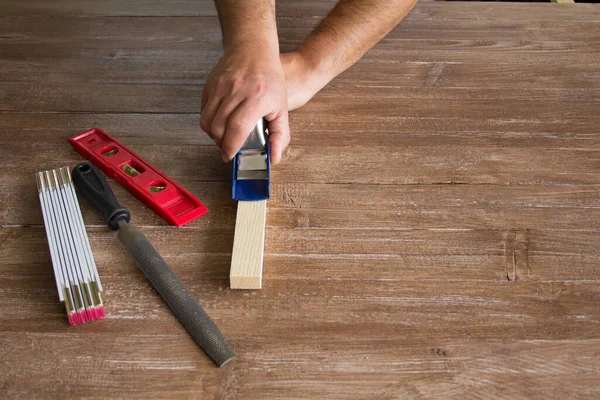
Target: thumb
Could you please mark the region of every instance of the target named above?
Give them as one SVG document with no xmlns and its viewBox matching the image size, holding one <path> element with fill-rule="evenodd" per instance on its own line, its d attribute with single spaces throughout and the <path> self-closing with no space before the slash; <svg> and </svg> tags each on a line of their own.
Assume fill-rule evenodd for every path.
<svg viewBox="0 0 600 400">
<path fill-rule="evenodd" d="M 290 134 L 288 116 L 288 112 L 286 108 L 275 115 L 268 115 L 264 118 L 269 122 L 268 126 L 269 130 L 269 139 L 271 147 L 271 162 L 275 165 L 281 162 L 283 152 L 287 147 L 290 141 Z"/>
</svg>

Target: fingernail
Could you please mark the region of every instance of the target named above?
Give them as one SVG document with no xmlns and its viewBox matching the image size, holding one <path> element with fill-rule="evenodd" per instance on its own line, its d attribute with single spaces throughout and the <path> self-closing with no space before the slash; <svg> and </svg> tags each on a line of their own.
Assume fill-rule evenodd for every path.
<svg viewBox="0 0 600 400">
<path fill-rule="evenodd" d="M 228 163 L 229 162 L 229 158 L 224 154 L 222 154 L 222 160 L 224 163 Z"/>
</svg>

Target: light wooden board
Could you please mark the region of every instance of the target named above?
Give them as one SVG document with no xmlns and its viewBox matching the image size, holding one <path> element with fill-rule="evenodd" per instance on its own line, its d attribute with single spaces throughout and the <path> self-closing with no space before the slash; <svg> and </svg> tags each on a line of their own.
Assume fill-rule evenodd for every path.
<svg viewBox="0 0 600 400">
<path fill-rule="evenodd" d="M 262 285 L 263 261 L 267 204 L 267 200 L 259 201 L 239 201 L 238 203 L 230 271 L 230 287 L 233 289 L 261 289 Z"/>
</svg>

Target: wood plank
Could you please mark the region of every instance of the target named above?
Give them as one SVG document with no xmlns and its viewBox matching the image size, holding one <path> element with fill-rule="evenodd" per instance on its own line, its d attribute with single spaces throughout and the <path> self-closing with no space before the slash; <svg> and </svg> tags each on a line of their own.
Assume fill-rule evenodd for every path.
<svg viewBox="0 0 600 400">
<path fill-rule="evenodd" d="M 485 396 L 497 391 L 509 397 L 524 395 L 531 398 L 560 398 L 576 394 L 592 398 L 599 393 L 594 380 L 597 373 L 598 353 L 590 350 L 598 347 L 598 339 L 578 341 L 450 340 L 406 340 L 401 338 L 382 341 L 337 341 L 332 338 L 315 338 L 310 341 L 247 339 L 238 346 L 240 354 L 235 365 L 223 371 L 217 371 L 196 358 L 194 345 L 180 335 L 158 335 L 132 336 L 113 334 L 95 337 L 106 347 L 101 355 L 86 343 L 86 335 L 4 333 L 0 336 L 2 344 L 8 355 L 15 355 L 15 368 L 3 379 L 8 397 L 29 397 L 39 394 L 49 397 L 62 395 L 66 387 L 73 396 L 90 397 L 90 393 L 102 393 L 141 399 L 149 388 L 158 397 L 195 397 L 199 393 L 217 396 L 281 399 L 315 397 L 391 397 L 399 393 L 412 393 L 420 397 L 436 397 L 440 391 L 452 395 L 466 393 Z M 60 362 L 30 363 L 29 358 L 45 355 L 44 359 L 51 359 L 59 353 L 63 354 Z M 81 353 L 63 353 L 65 336 L 69 337 L 72 349 L 81 348 Z M 55 365 L 69 372 L 62 377 L 51 372 Z M 95 378 L 75 381 L 81 371 Z M 573 387 L 565 387 L 563 381 L 573 382 Z M 28 381 L 26 375 L 37 378 Z"/>
<path fill-rule="evenodd" d="M 446 115 L 474 118 L 513 118 L 522 119 L 530 117 L 530 109 L 535 109 L 539 119 L 551 119 L 559 115 L 566 119 L 579 118 L 596 119 L 597 90 L 592 89 L 577 93 L 568 103 L 564 101 L 568 93 L 558 93 L 554 90 L 520 90 L 488 89 L 469 92 L 465 89 L 453 88 L 438 88 L 434 91 L 426 88 L 410 88 L 400 91 L 393 87 L 341 87 L 334 84 L 321 92 L 299 112 L 335 115 L 332 104 L 334 98 L 349 114 L 368 113 L 380 116 L 435 117 L 440 118 Z M 107 113 L 118 112 L 197 113 L 202 89 L 199 85 L 132 85 L 122 84 L 94 86 L 93 92 L 83 85 L 73 85 L 42 87 L 33 87 L 27 84 L 7 82 L 1 85 L 4 91 L 0 97 L 0 112 L 20 112 L 26 110 L 41 112 L 96 112 Z M 378 96 L 387 104 L 383 109 L 373 100 Z"/>
<path fill-rule="evenodd" d="M 425 61 L 421 62 L 396 60 L 390 59 L 382 60 L 371 55 L 347 71 L 336 80 L 335 84 L 339 86 L 353 85 L 363 87 L 395 87 L 400 90 L 409 87 L 432 87 L 476 88 L 555 89 L 579 89 L 584 90 L 598 88 L 598 74 L 591 65 L 574 65 L 568 66 L 562 63 L 548 64 L 542 68 L 535 64 L 540 61 L 536 58 L 507 63 L 493 63 L 479 64 L 472 61 L 458 62 L 443 62 Z M 563 92 L 567 96 L 576 96 L 580 94 L 573 90 Z M 376 67 L 382 73 L 374 74 L 368 72 Z"/>
<path fill-rule="evenodd" d="M 407 342 L 401 339 L 386 341 L 378 344 L 361 342 L 338 342 L 333 339 L 324 343 L 316 340 L 309 344 L 293 341 L 290 346 L 303 358 L 298 362 L 293 361 L 282 345 L 280 354 L 278 345 L 251 343 L 263 351 L 248 361 L 248 367 L 256 361 L 267 370 L 259 368 L 239 377 L 238 384 L 260 382 L 255 389 L 258 396 L 281 398 L 292 395 L 296 392 L 309 398 L 325 397 L 330 398 L 350 397 L 363 398 L 394 398 L 407 393 L 417 398 L 455 397 L 467 393 L 474 396 L 489 397 L 491 392 L 517 398 L 525 393 L 531 398 L 552 398 L 567 397 L 573 393 L 590 394 L 597 393 L 597 387 L 590 381 L 594 374 L 597 353 L 584 350 L 586 342 L 591 345 L 594 341 L 576 343 L 559 342 L 465 341 L 461 342 L 435 341 L 436 345 L 429 347 L 425 341 Z M 587 383 L 586 388 L 572 390 L 551 381 L 553 376 L 557 381 L 563 379 L 564 374 Z M 578 355 L 573 349 L 578 349 L 586 355 L 580 364 L 577 360 Z M 544 388 L 530 387 L 533 382 L 539 383 Z M 555 358 L 546 358 L 548 353 L 554 354 Z"/>
<path fill-rule="evenodd" d="M 216 16 L 216 11 L 212 0 L 200 0 L 192 2 L 181 0 L 175 0 L 166 4 L 161 1 L 130 0 L 126 3 L 118 1 L 105 1 L 100 4 L 93 0 L 51 0 L 40 3 L 34 0 L 6 0 L 1 4 L 2 15 L 10 16 L 25 15 L 41 15 L 118 16 Z M 408 17 L 416 19 L 440 21 L 496 21 L 500 20 L 561 22 L 566 20 L 571 21 L 600 21 L 596 8 L 591 4 L 579 4 L 575 7 L 559 7 L 543 4 L 518 3 L 485 4 L 453 2 L 448 4 L 419 3 Z M 337 2 L 337 0 L 312 0 L 308 2 L 299 2 L 291 0 L 278 0 L 277 5 L 277 14 L 283 16 L 293 16 L 297 18 L 321 18 L 327 14 Z"/>
<path fill-rule="evenodd" d="M 271 212 L 268 220 L 270 226 L 281 228 L 336 228 L 353 229 L 434 228 L 543 229 L 556 230 L 561 229 L 596 230 L 600 221 L 600 188 L 593 186 L 574 187 L 570 186 L 547 187 L 543 186 L 441 185 L 361 185 L 357 187 L 333 184 L 274 184 L 272 189 Z"/>
<path fill-rule="evenodd" d="M 299 111 L 291 114 L 292 138 L 295 145 L 306 145 L 315 141 L 328 145 L 339 145 L 342 138 L 345 143 L 354 145 L 374 143 L 385 146 L 395 143 L 405 146 L 426 146 L 433 147 L 439 144 L 448 145 L 462 139 L 465 145 L 474 146 L 487 145 L 499 147 L 530 147 L 559 149 L 563 148 L 586 149 L 600 149 L 600 139 L 595 132 L 598 126 L 598 120 L 585 118 L 571 119 L 564 118 L 540 119 L 533 116 L 521 119 L 495 117 L 487 118 L 443 117 L 426 117 L 330 114 L 320 113 L 315 115 Z M 183 146 L 205 146 L 214 147 L 214 142 L 199 129 L 200 113 L 187 114 L 87 113 L 70 114 L 66 113 L 0 113 L 0 145 L 5 146 L 13 145 L 20 152 L 24 152 L 25 143 L 41 142 L 40 148 L 53 145 L 58 149 L 70 149 L 57 144 L 64 145 L 68 137 L 98 125 L 129 146 L 179 144 Z M 369 133 L 369 141 L 365 143 L 363 136 Z"/>
<path fill-rule="evenodd" d="M 559 94 L 574 98 L 590 93 L 598 93 L 594 89 L 600 89 L 599 74 L 594 64 L 568 65 L 564 63 L 549 64 L 541 68 L 539 60 L 522 60 L 510 63 L 442 62 L 426 61 L 420 62 L 389 59 L 380 60 L 370 56 L 357 64 L 338 77 L 333 84 L 337 87 L 390 87 L 403 88 L 418 87 L 479 88 L 502 89 L 510 88 L 521 89 L 564 89 Z M 47 58 L 35 62 L 24 60 L 7 58 L 0 60 L 0 81 L 9 81 L 26 70 L 28 79 L 44 85 L 51 85 L 58 80 L 79 83 L 84 75 L 87 85 L 124 84 L 158 84 L 162 83 L 203 85 L 206 75 L 212 66 L 215 56 L 200 60 L 183 50 L 165 49 L 152 57 L 153 68 L 149 69 L 145 51 L 123 51 L 118 57 L 109 55 L 109 51 L 95 56 L 94 68 L 87 67 L 90 57 L 78 56 L 65 59 Z M 382 73 L 370 74 L 372 68 L 377 68 Z M 41 51 L 41 46 L 33 52 Z M 541 93 L 547 93 L 552 91 L 545 90 Z M 110 75 L 105 72 L 110 69 Z"/>
<path fill-rule="evenodd" d="M 598 177 L 595 169 L 600 159 L 600 152 L 593 150 L 557 150 L 547 149 L 535 151 L 521 149 L 471 148 L 447 146 L 436 151 L 430 148 L 391 148 L 387 146 L 326 146 L 307 148 L 296 148 L 292 146 L 280 167 L 273 170 L 273 181 L 338 183 L 421 184 L 450 183 L 454 184 L 469 183 L 482 184 L 486 183 L 501 184 L 584 184 L 598 185 Z M 339 167 L 333 169 L 326 163 L 329 159 Z M 565 169 L 558 171 L 555 165 L 560 165 Z"/>
<path fill-rule="evenodd" d="M 12 40 L 12 46 L 3 46 L 7 50 L 12 48 L 1 61 L 0 81 L 19 82 L 34 80 L 40 84 L 53 85 L 57 80 L 75 84 L 154 84 L 158 83 L 181 84 L 203 84 L 206 76 L 220 55 L 220 44 L 212 42 L 204 43 L 202 47 L 190 44 L 186 32 L 174 31 L 163 41 L 157 41 L 152 48 L 143 48 L 146 38 L 139 37 L 127 38 L 118 50 L 108 44 L 105 48 L 99 48 L 98 43 L 107 42 L 109 38 L 81 41 L 86 47 L 95 46 L 95 50 L 82 53 L 65 50 L 62 41 L 67 42 L 67 37 L 44 44 L 45 32 L 40 32 L 36 41 Z M 403 58 L 405 53 L 397 54 L 380 45 L 375 48 L 360 62 L 336 79 L 336 83 L 345 85 L 415 86 L 422 87 L 433 86 L 466 88 L 473 87 L 535 89 L 548 88 L 559 89 L 597 89 L 598 72 L 593 62 L 574 65 L 556 58 L 549 62 L 542 52 L 530 54 L 524 58 L 498 60 L 492 64 L 474 60 L 444 61 L 440 60 L 419 60 Z M 431 59 L 437 53 L 424 50 L 420 54 L 425 54 Z M 25 56 L 30 53 L 41 55 L 34 60 Z M 382 73 L 374 74 L 370 73 L 375 66 Z M 167 25 L 163 28 L 168 31 L 173 29 Z M 564 69 L 569 65 L 569 75 Z M 201 58 L 194 55 L 201 51 Z M 95 61 L 90 67 L 90 58 Z M 193 40 L 207 40 L 194 37 Z M 483 50 L 473 50 L 476 54 Z M 578 94 L 573 90 L 567 93 Z M 451 54 L 460 54 L 454 50 Z"/>
<path fill-rule="evenodd" d="M 217 16 L 180 16 L 155 19 L 151 25 L 147 23 L 154 18 L 141 16 L 116 18 L 109 17 L 82 18 L 74 16 L 63 16 L 59 17 L 65 24 L 61 26 L 51 25 L 45 15 L 35 15 L 23 16 L 0 16 L 0 21 L 7 31 L 0 40 L 7 49 L 13 49 L 16 44 L 40 47 L 40 43 L 46 43 L 53 48 L 59 44 L 70 41 L 75 44 L 86 42 L 90 48 L 62 49 L 61 54 L 84 54 L 91 49 L 105 49 L 109 47 L 106 40 L 113 39 L 115 44 L 138 43 L 136 47 L 121 48 L 121 56 L 127 55 L 126 51 L 149 49 L 150 39 L 156 40 L 157 49 L 167 42 L 175 44 L 175 49 L 190 47 L 205 51 L 213 48 L 212 44 L 221 45 Z M 393 30 L 375 49 L 391 49 L 391 45 L 401 42 L 407 45 L 416 45 L 415 40 L 430 41 L 436 45 L 455 46 L 469 43 L 475 52 L 494 47 L 509 47 L 514 51 L 534 53 L 546 47 L 552 47 L 559 52 L 566 46 L 587 42 L 594 48 L 594 38 L 584 33 L 598 29 L 599 20 L 569 20 L 551 21 L 503 19 L 458 21 L 453 19 L 417 18 L 412 13 Z M 282 44 L 297 43 L 310 33 L 320 18 L 316 17 L 279 16 L 279 34 Z M 26 27 L 27 35 L 19 34 L 18 25 Z M 203 23 L 195 30 L 190 29 L 199 19 Z M 511 63 L 519 60 L 505 59 L 504 63 Z M 597 15 L 598 11 L 592 8 L 590 15 Z M 208 44 L 208 48 L 198 46 L 199 43 Z M 46 50 L 43 55 L 53 55 Z M 177 27 L 171 24 L 178 20 Z M 152 55 L 161 55 L 156 50 Z M 396 54 L 394 59 L 402 55 Z M 152 37 L 145 36 L 154 33 Z M 422 5 L 417 5 L 416 10 Z"/>
<path fill-rule="evenodd" d="M 594 8 L 590 8 L 590 20 L 574 20 L 542 21 L 534 19 L 504 19 L 506 18 L 460 20 L 445 18 L 420 18 L 416 16 L 421 5 L 417 5 L 414 11 L 387 36 L 384 43 L 391 44 L 390 40 L 439 39 L 438 43 L 450 44 L 450 40 L 463 40 L 486 47 L 493 44 L 482 40 L 487 39 L 497 44 L 505 44 L 524 37 L 535 40 L 521 42 L 521 50 L 535 49 L 536 41 L 556 46 L 561 43 L 570 43 L 574 40 L 593 43 L 593 38 L 583 34 L 584 28 L 597 29 L 598 19 L 592 19 L 599 13 Z M 1 39 L 10 49 L 15 42 L 28 45 L 46 41 L 52 45 L 69 40 L 68 27 L 72 28 L 71 41 L 77 43 L 83 39 L 93 43 L 90 29 L 85 29 L 86 24 L 98 32 L 96 47 L 106 45 L 105 40 L 109 38 L 112 27 L 112 37 L 118 43 L 128 40 L 124 32 L 129 31 L 134 39 L 141 41 L 141 48 L 145 48 L 150 39 L 143 34 L 152 30 L 152 26 L 141 23 L 151 20 L 152 16 L 131 16 L 82 18 L 78 16 L 68 14 L 57 17 L 65 22 L 65 26 L 55 26 L 52 30 L 46 14 L 31 14 L 20 16 L 0 16 L 0 20 L 8 31 Z M 188 39 L 195 38 L 211 43 L 220 36 L 218 30 L 211 29 L 217 20 L 217 16 L 207 12 L 205 15 L 164 17 L 154 21 L 153 25 L 165 29 L 162 33 L 154 29 L 155 38 L 159 47 L 164 40 L 171 41 L 185 38 L 175 34 L 189 34 Z M 310 16 L 304 17 L 280 15 L 278 19 L 280 24 L 279 31 L 282 41 L 300 41 L 320 21 L 320 16 Z M 27 27 L 27 35 L 12 33 L 18 31 L 17 23 Z M 196 32 L 188 30 L 198 19 L 203 22 Z M 199 33 L 209 30 L 211 36 L 203 38 Z M 169 22 L 180 21 L 180 26 L 169 26 Z M 500 32 L 505 33 L 506 37 L 497 37 Z M 49 37 L 43 37 L 41 33 L 50 33 Z M 179 40 L 179 44 L 184 44 L 184 40 Z M 87 49 L 70 49 L 82 51 Z"/>
<path fill-rule="evenodd" d="M 530 229 L 596 231 L 600 220 L 599 188 L 595 186 L 479 185 L 378 185 L 364 184 L 357 188 L 348 185 L 328 184 L 286 184 L 273 184 L 269 215 L 267 221 L 269 227 L 289 229 L 471 229 Z M 26 225 L 40 225 L 42 220 L 36 195 L 27 179 L 31 174 L 25 173 L 9 179 L 0 179 L 0 186 L 5 194 L 0 196 L 0 224 L 7 226 Z M 233 228 L 235 221 L 235 204 L 231 199 L 231 182 L 206 182 L 187 180 L 178 181 L 202 200 L 210 210 L 208 214 L 190 223 L 187 227 Z M 137 226 L 166 226 L 166 222 L 134 198 L 120 185 L 111 180 L 111 185 L 121 202 L 130 209 Z M 101 217 L 82 200 L 81 205 L 87 226 L 104 226 Z"/>
<path fill-rule="evenodd" d="M 593 144 L 591 148 L 578 147 L 587 140 L 580 141 L 572 148 L 561 148 L 555 143 L 548 148 L 541 147 L 537 144 L 551 141 L 548 137 L 539 141 L 528 136 L 516 139 L 513 135 L 500 134 L 490 140 L 481 135 L 472 141 L 470 134 L 455 138 L 452 144 L 436 143 L 434 139 L 427 142 L 424 137 L 413 140 L 409 137 L 397 143 L 394 139 L 404 134 L 399 130 L 393 135 L 375 135 L 372 143 L 360 145 L 357 139 L 347 145 L 332 139 L 332 145 L 310 146 L 308 142 L 292 140 L 292 145 L 284 157 L 285 162 L 273 169 L 273 182 L 308 183 L 410 184 L 445 184 L 454 183 L 546 185 L 598 185 L 598 174 L 594 173 L 600 156 L 600 152 Z M 186 176 L 198 181 L 230 181 L 230 167 L 220 163 L 218 149 L 214 146 L 187 147 L 174 143 L 170 145 L 131 145 L 134 150 L 177 181 Z M 4 183 L 14 179 L 8 174 L 18 170 L 25 174 L 32 173 L 44 168 L 56 167 L 56 160 L 60 160 L 61 165 L 73 165 L 82 159 L 65 141 L 55 139 L 49 143 L 11 142 L 4 147 L 8 155 L 2 169 L 7 172 L 2 174 Z M 331 159 L 337 167 L 331 168 L 325 163 Z M 34 163 L 30 163 L 31 154 L 38 152 Z M 357 126 L 357 134 L 364 131 L 364 127 Z M 63 135 L 64 139 L 76 131 Z M 556 164 L 561 165 L 561 170 L 556 169 Z M 554 133 L 560 137 L 562 133 Z"/>
<path fill-rule="evenodd" d="M 25 24 L 28 28 L 28 35 L 8 34 L 3 37 L 3 69 L 7 74 L 3 83 L 4 103 L 0 108 L 6 110 L 22 110 L 30 106 L 46 111 L 125 111 L 153 112 L 160 111 L 193 112 L 185 104 L 197 106 L 200 87 L 185 89 L 190 85 L 200 85 L 220 55 L 221 50 L 217 18 L 210 18 L 198 28 L 194 18 L 162 18 L 157 21 L 145 17 L 84 19 L 71 17 L 60 26 L 44 24 L 44 17 L 13 18 L 2 21 L 8 31 L 17 31 Z M 597 41 L 590 40 L 599 29 L 597 23 L 590 22 L 590 27 L 576 29 L 568 24 L 562 31 L 582 33 L 571 40 L 561 40 L 560 28 L 545 28 L 559 35 L 556 40 L 548 39 L 543 32 L 538 36 L 531 32 L 539 32 L 540 25 L 524 26 L 499 25 L 493 29 L 480 28 L 471 38 L 465 38 L 470 23 L 449 25 L 446 29 L 432 29 L 426 19 L 404 28 L 395 30 L 347 74 L 334 81 L 332 88 L 340 89 L 359 81 L 353 72 L 369 82 L 374 61 L 382 68 L 388 82 L 361 83 L 361 88 L 372 85 L 403 86 L 407 76 L 419 75 L 412 79 L 422 86 L 442 85 L 456 73 L 460 79 L 475 79 L 484 75 L 486 79 L 477 79 L 499 89 L 514 82 L 514 88 L 543 88 L 546 81 L 550 82 L 549 86 L 566 88 L 574 75 L 579 81 L 580 91 L 531 93 L 512 90 L 507 92 L 523 94 L 526 99 L 569 97 L 569 101 L 576 99 L 598 100 L 596 91 L 586 92 L 585 82 L 594 82 L 597 75 L 594 52 Z M 486 70 L 471 70 L 471 66 L 455 67 L 448 63 L 474 62 L 484 57 L 489 65 L 501 69 L 507 64 L 507 54 L 512 53 L 516 56 L 509 58 L 507 75 L 492 79 L 498 72 Z M 553 65 L 557 71 L 571 63 L 574 51 L 578 52 L 579 65 L 569 76 L 539 75 L 543 65 Z M 295 46 L 285 38 L 299 38 L 311 31 L 313 21 L 293 22 L 301 27 L 282 31 L 282 46 Z M 114 100 L 97 104 L 88 87 L 93 83 L 99 84 L 95 92 L 104 99 L 114 96 Z M 24 82 L 14 81 L 14 71 L 28 71 Z M 495 38 L 500 34 L 505 41 L 485 40 L 487 34 Z M 397 67 L 405 65 L 419 72 L 408 73 Z M 173 107 L 156 109 L 159 104 L 168 104 Z M 31 80 L 37 81 L 40 87 L 30 87 Z M 464 88 L 460 81 L 449 86 Z M 38 56 L 35 62 L 29 58 L 30 53 Z M 135 101 L 141 99 L 140 108 L 134 106 Z M 20 103 L 24 97 L 29 97 L 27 104 Z M 486 98 L 497 98 L 492 94 L 486 94 Z M 146 87 L 130 83 L 144 83 Z M 431 37 L 431 32 L 436 32 L 437 37 Z M 395 51 L 401 45 L 403 52 Z M 60 79 L 61 85 L 52 84 Z M 115 107 L 105 108 L 107 103 Z M 531 84 L 532 80 L 542 86 Z"/>
<path fill-rule="evenodd" d="M 555 280 L 566 280 L 578 277 L 577 279 L 593 281 L 597 280 L 600 273 L 600 254 L 598 246 L 600 242 L 600 232 L 597 231 L 575 235 L 570 235 L 563 232 L 554 232 L 550 233 L 540 232 L 533 235 L 529 232 L 522 232 L 518 238 L 515 247 L 518 255 L 521 259 L 517 261 L 517 274 L 524 280 L 544 280 L 549 278 Z"/>
<path fill-rule="evenodd" d="M 259 201 L 239 201 L 237 207 L 237 212 L 233 245 L 231 258 L 230 279 L 230 287 L 233 289 L 261 289 L 262 285 L 264 245 L 265 241 L 265 230 L 267 207 L 267 200 L 261 200 Z"/>
<path fill-rule="evenodd" d="M 185 284 L 233 345 L 248 338 L 275 338 L 296 340 L 336 336 L 338 341 L 355 340 L 388 340 L 393 337 L 436 340 L 464 338 L 481 339 L 504 339 L 571 340 L 597 338 L 597 326 L 600 316 L 597 304 L 600 294 L 597 282 L 536 282 L 474 281 L 382 280 L 265 280 L 262 290 L 253 292 L 228 290 L 228 279 L 202 279 L 192 272 L 184 277 Z M 84 325 L 84 330 L 68 330 L 64 309 L 57 300 L 56 288 L 52 280 L 38 272 L 35 278 L 16 277 L 8 274 L 0 279 L 4 295 L 0 308 L 3 318 L 2 332 L 36 332 L 62 332 L 77 335 L 80 331 L 105 334 L 126 332 L 132 335 L 186 335 L 184 331 L 139 271 L 134 275 L 135 265 L 124 257 L 112 270 L 122 271 L 121 276 L 105 275 L 106 267 L 100 271 L 105 289 L 107 316 L 105 323 Z M 34 266 L 21 266 L 27 271 Z"/>
<path fill-rule="evenodd" d="M 416 280 L 465 282 L 472 281 L 509 282 L 533 281 L 546 282 L 598 281 L 600 250 L 599 232 L 566 231 L 463 229 L 403 229 L 387 230 L 309 229 L 277 229 L 267 227 L 264 261 L 264 279 L 269 285 L 278 280 L 351 280 L 412 281 Z M 225 279 L 229 278 L 234 232 L 232 220 L 230 227 L 222 229 L 208 228 L 165 229 L 154 227 L 144 227 L 144 232 L 163 257 L 182 279 L 188 276 L 204 279 Z M 0 262 L 6 266 L 2 276 L 8 280 L 12 275 L 26 279 L 47 279 L 48 288 L 52 289 L 52 271 L 44 232 L 41 226 L 25 228 L 10 228 L 0 232 Z M 126 274 L 121 266 L 130 260 L 118 244 L 114 233 L 103 227 L 88 227 L 88 233 L 102 279 L 108 276 L 121 280 L 125 276 L 139 278 L 144 286 L 143 276 L 135 269 Z"/>
<path fill-rule="evenodd" d="M 173 335 L 132 337 L 112 334 L 109 340 L 102 340 L 107 352 L 100 355 L 85 342 L 87 335 L 71 335 L 72 348 L 83 348 L 80 354 L 67 353 L 59 363 L 29 363 L 29 359 L 43 354 L 52 357 L 64 348 L 64 335 L 50 334 L 16 333 L 1 335 L 3 348 L 11 355 L 23 355 L 15 358 L 15 371 L 22 371 L 26 374 L 11 373 L 3 378 L 8 397 L 29 397 L 39 394 L 49 397 L 61 396 L 65 387 L 74 396 L 90 397 L 90 393 L 102 393 L 144 399 L 143 393 L 150 388 L 157 397 L 195 397 L 199 392 L 217 396 L 278 399 L 314 397 L 392 397 L 399 393 L 410 393 L 420 397 L 436 397 L 440 391 L 452 396 L 464 393 L 485 396 L 497 391 L 508 397 L 557 398 L 575 395 L 592 398 L 599 394 L 594 379 L 597 373 L 598 353 L 590 350 L 598 346 L 598 339 L 579 341 L 445 340 L 412 340 L 394 339 L 376 342 L 354 341 L 339 342 L 331 338 L 315 339 L 308 341 L 268 341 L 249 338 L 238 347 L 241 353 L 236 364 L 221 373 L 192 357 L 197 350 L 182 337 Z M 55 364 L 72 373 L 58 377 L 50 371 Z M 84 371 L 95 379 L 75 381 L 76 371 Z M 563 381 L 573 382 L 573 387 L 565 387 Z M 36 376 L 28 382 L 25 376 Z M 291 357 L 291 348 L 297 358 Z"/>
</svg>

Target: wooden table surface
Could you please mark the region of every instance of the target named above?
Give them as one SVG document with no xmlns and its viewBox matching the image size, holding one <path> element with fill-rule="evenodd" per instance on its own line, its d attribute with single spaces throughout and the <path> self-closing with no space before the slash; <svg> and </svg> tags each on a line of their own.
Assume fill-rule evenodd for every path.
<svg viewBox="0 0 600 400">
<path fill-rule="evenodd" d="M 210 0 L 144 1 L 2 0 L 0 12 L 0 398 L 132 398 L 259 399 L 330 398 L 385 399 L 408 398 L 599 398 L 600 386 L 600 7 L 592 5 L 457 3 L 422 3 L 380 44 L 301 109 L 291 114 L 292 141 L 283 163 L 273 169 L 262 291 L 231 291 L 227 285 L 237 204 L 230 199 L 230 166 L 221 164 L 218 148 L 199 130 L 200 95 L 207 74 L 222 54 L 217 14 Z M 79 163 L 82 159 L 64 139 L 94 126 L 105 129 L 199 197 L 211 212 L 183 228 L 172 228 L 113 181 L 116 194 L 160 252 L 217 323 L 239 354 L 235 363 L 217 369 L 182 328 L 94 210 L 82 202 L 83 213 L 104 287 L 108 315 L 105 320 L 71 328 L 57 297 L 33 172 Z M 335 2 L 331 0 L 277 1 L 282 51 L 293 49 Z"/>
</svg>

